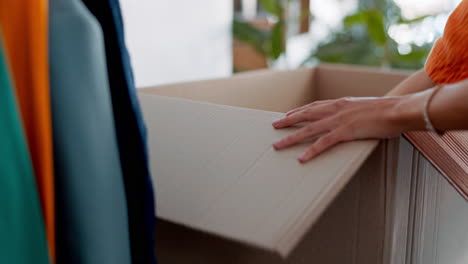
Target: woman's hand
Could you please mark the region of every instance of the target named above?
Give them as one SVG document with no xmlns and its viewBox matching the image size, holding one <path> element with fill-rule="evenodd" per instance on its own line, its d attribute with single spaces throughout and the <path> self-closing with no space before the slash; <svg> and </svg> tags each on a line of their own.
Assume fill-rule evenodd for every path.
<svg viewBox="0 0 468 264">
<path fill-rule="evenodd" d="M 396 137 L 406 131 L 424 127 L 424 123 L 422 115 L 423 106 L 420 100 L 410 100 L 417 103 L 409 107 L 407 103 L 410 96 L 397 96 L 393 97 L 367 98 L 345 98 L 334 100 L 318 101 L 291 111 L 287 113 L 285 117 L 273 122 L 273 126 L 277 129 L 289 127 L 302 122 L 311 122 L 294 133 L 280 140 L 273 144 L 276 150 L 280 150 L 314 137 L 320 136 L 320 138 L 311 145 L 306 152 L 302 153 L 298 158 L 301 163 L 307 162 L 314 157 L 340 142 L 350 141 L 360 139 L 375 139 Z M 404 103 L 407 113 L 402 115 L 399 107 Z"/>
</svg>

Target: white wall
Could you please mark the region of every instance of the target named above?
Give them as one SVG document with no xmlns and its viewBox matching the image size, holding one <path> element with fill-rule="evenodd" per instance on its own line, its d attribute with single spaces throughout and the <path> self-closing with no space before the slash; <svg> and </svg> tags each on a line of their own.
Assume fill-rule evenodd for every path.
<svg viewBox="0 0 468 264">
<path fill-rule="evenodd" d="M 135 74 L 137 87 L 159 84 L 228 76 L 232 73 L 231 44 L 232 0 L 121 0 L 121 4 L 125 25 L 127 43 L 130 53 Z"/>
</svg>

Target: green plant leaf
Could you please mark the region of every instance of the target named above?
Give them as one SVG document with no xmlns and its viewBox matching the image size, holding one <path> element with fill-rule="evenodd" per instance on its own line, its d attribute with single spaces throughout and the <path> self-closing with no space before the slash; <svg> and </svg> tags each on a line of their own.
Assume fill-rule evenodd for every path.
<svg viewBox="0 0 468 264">
<path fill-rule="evenodd" d="M 303 64 L 316 58 L 323 62 L 334 63 L 359 64 L 360 65 L 376 66 L 380 65 L 380 59 L 375 53 L 375 47 L 370 40 L 369 36 L 359 37 L 355 37 L 349 32 L 341 32 L 335 34 L 335 38 L 329 42 L 320 45 Z"/>
<path fill-rule="evenodd" d="M 387 36 L 385 24 L 384 20 L 385 20 L 384 16 L 381 12 L 375 11 L 369 11 L 368 14 L 367 22 L 367 26 L 371 39 L 378 45 L 382 46 L 386 44 L 387 40 Z"/>
<path fill-rule="evenodd" d="M 355 25 L 361 25 L 366 27 L 369 36 L 374 43 L 379 46 L 383 46 L 387 43 L 388 37 L 386 32 L 385 21 L 385 15 L 381 12 L 377 10 L 364 10 L 346 17 L 343 22 L 345 27 L 349 28 Z"/>
<path fill-rule="evenodd" d="M 349 28 L 357 24 L 365 24 L 366 22 L 365 16 L 363 12 L 359 12 L 348 16 L 344 18 L 343 23 L 345 27 L 346 28 L 350 29 Z"/>
<path fill-rule="evenodd" d="M 312 50 L 310 55 L 303 63 L 319 61 L 333 63 L 339 63 L 356 64 L 374 66 L 388 65 L 395 68 L 408 69 L 421 69 L 424 65 L 427 56 L 432 46 L 431 44 L 420 46 L 413 44 L 411 45 L 412 51 L 408 54 L 400 54 L 398 51 L 398 43 L 388 36 L 387 29 L 390 25 L 397 24 L 408 24 L 417 23 L 423 20 L 430 16 L 423 16 L 409 20 L 402 18 L 401 9 L 395 4 L 393 0 L 359 0 L 359 11 L 347 17 L 343 20 L 343 25 L 347 30 L 333 33 L 330 38 L 321 43 L 316 49 Z"/>
<path fill-rule="evenodd" d="M 248 23 L 242 21 L 234 20 L 233 23 L 233 36 L 239 40 L 247 43 L 256 49 L 256 50 L 263 55 L 267 55 L 268 52 L 265 47 L 267 42 L 268 42 L 270 37 L 270 33 L 261 30 L 255 27 Z"/>
<path fill-rule="evenodd" d="M 424 20 L 429 17 L 432 17 L 432 15 L 424 15 L 426 16 L 422 16 L 412 19 L 404 19 L 404 18 L 400 16 L 397 22 L 397 24 L 411 24 L 423 21 Z"/>
<path fill-rule="evenodd" d="M 285 32 L 284 23 L 285 22 L 281 21 L 276 24 L 272 30 L 271 41 L 271 57 L 274 59 L 278 59 L 285 50 Z"/>
<path fill-rule="evenodd" d="M 282 9 L 283 11 L 281 0 L 260 0 L 260 2 L 264 9 L 269 13 L 278 17 L 281 17 L 282 15 Z"/>
</svg>

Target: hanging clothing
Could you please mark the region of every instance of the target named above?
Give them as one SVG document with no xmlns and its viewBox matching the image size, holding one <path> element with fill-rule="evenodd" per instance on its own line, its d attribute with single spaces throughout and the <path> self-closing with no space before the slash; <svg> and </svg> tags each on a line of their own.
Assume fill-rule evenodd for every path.
<svg viewBox="0 0 468 264">
<path fill-rule="evenodd" d="M 65 264 L 131 264 L 126 200 L 116 139 L 112 108 L 106 71 L 104 44 L 101 27 L 80 0 L 50 0 L 50 23 L 49 40 L 51 92 L 54 139 L 54 151 L 56 156 L 57 236 L 57 262 Z"/>
<path fill-rule="evenodd" d="M 0 263 L 28 264 L 32 263 L 39 264 L 48 264 L 49 262 L 47 242 L 37 189 L 31 162 L 24 135 L 10 78 L 6 63 L 1 35 L 0 38 L 0 162 Z"/>
<path fill-rule="evenodd" d="M 0 0 L 0 25 L 4 34 L 5 47 L 11 67 L 13 80 L 15 86 L 23 124 L 25 129 L 26 135 L 40 197 L 46 228 L 51 259 L 55 259 L 55 231 L 53 157 L 52 136 L 48 64 L 48 38 L 47 34 L 48 24 L 48 5 L 47 0 L 28 1 L 26 5 L 25 1 L 12 0 Z"/>
<path fill-rule="evenodd" d="M 129 221 L 130 240 L 133 263 L 155 263 L 154 250 L 154 234 L 155 216 L 152 184 L 148 164 L 146 140 L 146 130 L 137 97 L 129 55 L 124 38 L 124 30 L 119 0 L 104 0 L 100 1 L 90 0 L 82 0 L 95 16 L 102 26 L 105 41 L 107 64 L 107 71 L 109 78 L 110 90 L 113 106 L 118 143 L 126 193 Z"/>
<path fill-rule="evenodd" d="M 433 82 L 440 84 L 447 84 L 459 82 L 468 79 L 468 0 L 463 0 L 449 18 L 446 25 L 443 36 L 436 42 L 426 64 L 425 68 L 426 72 Z"/>
</svg>

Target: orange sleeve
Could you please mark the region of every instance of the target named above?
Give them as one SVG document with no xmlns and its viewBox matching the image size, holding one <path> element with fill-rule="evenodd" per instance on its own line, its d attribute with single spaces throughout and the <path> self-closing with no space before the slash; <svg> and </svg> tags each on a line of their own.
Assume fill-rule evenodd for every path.
<svg viewBox="0 0 468 264">
<path fill-rule="evenodd" d="M 442 37 L 437 41 L 426 63 L 425 70 L 429 77 L 437 84 L 446 84 L 459 82 L 468 78 L 468 0 L 463 0 L 463 1 L 452 14 L 449 18 Z"/>
<path fill-rule="evenodd" d="M 49 248 L 50 258 L 55 261 L 55 213 L 53 163 L 53 151 L 50 103 L 48 57 L 48 0 L 27 1 L 26 5 L 24 1 L 12 0 L 0 0 L 0 24 L 4 37 L 8 61 L 11 67 L 13 80 L 19 105 L 22 119 L 32 160 L 45 223 Z"/>
</svg>

